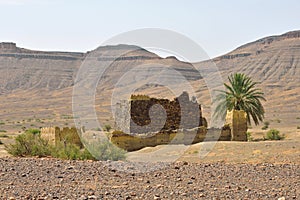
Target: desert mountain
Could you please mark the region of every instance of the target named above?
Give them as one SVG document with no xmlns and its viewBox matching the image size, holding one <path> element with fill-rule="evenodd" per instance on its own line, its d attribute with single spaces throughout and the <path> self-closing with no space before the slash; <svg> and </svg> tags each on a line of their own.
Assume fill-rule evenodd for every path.
<svg viewBox="0 0 300 200">
<path fill-rule="evenodd" d="M 152 79 L 147 74 L 154 74 L 162 72 L 146 66 L 159 65 L 170 67 L 178 72 L 191 82 L 204 109 L 204 113 L 209 119 L 211 99 L 205 83 L 194 67 L 206 69 L 206 73 L 211 73 L 208 67 L 207 61 L 192 64 L 179 61 L 175 57 L 161 58 L 155 54 L 139 47 L 128 45 L 107 46 L 98 48 L 92 51 L 84 53 L 60 52 L 49 52 L 35 51 L 17 47 L 15 43 L 0 43 L 0 121 L 5 123 L 1 129 L 13 130 L 13 131 L 37 126 L 72 124 L 72 91 L 79 68 L 85 63 L 86 59 L 94 55 L 101 56 L 102 62 L 113 61 L 112 65 L 104 71 L 104 75 L 98 85 L 96 101 L 104 105 L 97 108 L 108 113 L 110 100 L 107 96 L 111 94 L 114 87 L 127 71 L 133 68 L 143 73 L 146 79 Z M 234 72 L 242 72 L 252 77 L 265 92 L 268 101 L 264 103 L 266 110 L 266 118 L 273 124 L 279 126 L 290 126 L 296 129 L 300 122 L 299 117 L 300 89 L 299 85 L 300 77 L 300 31 L 294 31 L 278 36 L 267 37 L 242 46 L 229 53 L 208 61 L 215 63 L 225 82 L 228 75 Z M 136 92 L 163 97 L 175 97 L 167 89 L 157 84 L 140 86 Z M 159 73 L 161 79 L 172 79 L 173 74 Z M 132 80 L 126 80 L 131 84 L 121 86 L 120 90 L 137 83 Z M 112 116 L 105 116 L 108 123 L 112 120 Z M 184 90 L 181 85 L 176 86 Z"/>
<path fill-rule="evenodd" d="M 214 59 L 213 60 L 217 66 L 225 81 L 228 75 L 234 72 L 242 72 L 252 77 L 255 81 L 259 82 L 262 89 L 266 96 L 267 102 L 264 103 L 266 108 L 266 116 L 268 120 L 279 121 L 281 120 L 281 125 L 283 126 L 287 124 L 300 124 L 300 120 L 296 119 L 300 117 L 300 105 L 299 107 L 300 99 L 300 31 L 293 31 L 277 36 L 266 37 L 239 47 L 233 51 L 227 54 Z M 205 65 L 205 61 L 201 63 L 197 63 L 196 65 Z"/>
</svg>

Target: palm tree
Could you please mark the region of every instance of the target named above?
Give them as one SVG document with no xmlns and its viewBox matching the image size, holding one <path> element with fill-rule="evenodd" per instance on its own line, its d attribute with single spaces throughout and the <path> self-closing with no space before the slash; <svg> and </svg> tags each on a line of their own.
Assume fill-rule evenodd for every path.
<svg viewBox="0 0 300 200">
<path fill-rule="evenodd" d="M 238 110 L 242 110 L 246 112 L 247 116 L 247 120 L 250 125 L 251 123 L 250 117 L 257 126 L 263 120 L 265 112 L 260 100 L 266 101 L 267 100 L 263 97 L 264 93 L 259 89 L 255 88 L 257 83 L 252 81 L 251 78 L 242 73 L 236 73 L 229 76 L 229 84 L 224 84 L 226 91 L 218 91 L 220 92 L 217 96 L 217 98 L 213 101 L 218 103 L 214 115 L 225 117 L 227 111 Z"/>
</svg>

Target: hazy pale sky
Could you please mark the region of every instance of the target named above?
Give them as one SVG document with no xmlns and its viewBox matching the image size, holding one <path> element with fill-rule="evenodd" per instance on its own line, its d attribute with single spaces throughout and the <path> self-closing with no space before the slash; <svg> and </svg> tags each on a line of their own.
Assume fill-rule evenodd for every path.
<svg viewBox="0 0 300 200">
<path fill-rule="evenodd" d="M 75 51 L 83 52 L 94 49 L 106 40 L 120 33 L 141 28 L 157 28 L 168 29 L 183 34 L 196 42 L 212 57 L 224 54 L 243 44 L 266 36 L 280 34 L 290 31 L 300 29 L 300 0 L 294 0 L 250 0 L 246 1 L 236 0 L 219 1 L 209 0 L 204 1 L 198 0 L 148 0 L 80 0 L 0 0 L 0 20 L 1 24 L 0 41 L 7 41 L 16 42 L 18 46 L 31 49 L 44 50 Z"/>
</svg>

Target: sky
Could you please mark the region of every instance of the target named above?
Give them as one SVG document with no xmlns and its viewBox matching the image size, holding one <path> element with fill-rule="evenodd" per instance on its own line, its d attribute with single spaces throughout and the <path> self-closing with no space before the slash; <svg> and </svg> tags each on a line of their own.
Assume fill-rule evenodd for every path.
<svg viewBox="0 0 300 200">
<path fill-rule="evenodd" d="M 300 0 L 288 0 L 284 1 L 276 0 L 249 0 L 245 1 L 235 0 L 220 1 L 212 0 L 147 0 L 64 0 L 0 0 L 0 42 L 15 42 L 20 47 L 37 50 L 65 51 L 86 52 L 94 49 L 113 36 L 132 30 L 144 28 L 157 28 L 171 30 L 184 35 L 200 45 L 211 58 L 227 53 L 244 44 L 266 36 L 282 34 L 289 31 L 300 29 Z"/>
</svg>

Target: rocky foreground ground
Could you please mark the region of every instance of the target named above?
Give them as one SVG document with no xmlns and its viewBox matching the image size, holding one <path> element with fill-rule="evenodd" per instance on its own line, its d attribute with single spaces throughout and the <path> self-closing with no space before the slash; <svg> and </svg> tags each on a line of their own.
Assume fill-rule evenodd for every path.
<svg viewBox="0 0 300 200">
<path fill-rule="evenodd" d="M 207 164 L 202 164 L 183 162 L 148 164 L 143 163 L 133 164 L 129 164 L 121 161 L 115 162 L 110 161 L 106 162 L 96 161 L 66 161 L 49 158 L 0 158 L 0 198 L 3 199 L 282 199 L 300 199 L 300 166 L 296 164 L 226 164 L 222 162 Z"/>
</svg>

